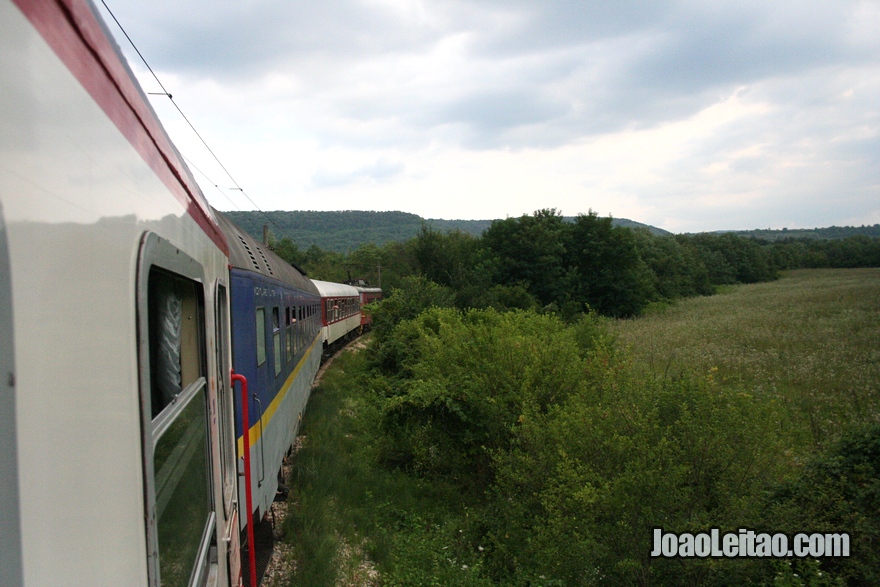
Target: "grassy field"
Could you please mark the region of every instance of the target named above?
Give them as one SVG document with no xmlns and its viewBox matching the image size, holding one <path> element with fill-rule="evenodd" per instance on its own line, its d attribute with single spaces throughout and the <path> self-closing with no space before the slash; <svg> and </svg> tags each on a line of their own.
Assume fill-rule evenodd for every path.
<svg viewBox="0 0 880 587">
<path fill-rule="evenodd" d="M 798 443 L 825 443 L 851 424 L 880 417 L 880 269 L 832 269 L 791 271 L 775 282 L 730 287 L 715 296 L 685 300 L 637 319 L 610 323 L 621 347 L 630 349 L 634 365 L 642 367 L 649 376 L 670 376 L 693 371 L 709 374 L 741 389 L 744 393 L 759 394 L 782 403 L 789 420 L 779 425 L 788 428 Z"/>
</svg>

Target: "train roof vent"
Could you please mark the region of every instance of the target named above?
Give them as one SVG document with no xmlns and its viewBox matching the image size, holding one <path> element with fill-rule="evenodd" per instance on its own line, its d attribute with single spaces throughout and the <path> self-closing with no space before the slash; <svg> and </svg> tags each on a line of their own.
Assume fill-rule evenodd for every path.
<svg viewBox="0 0 880 587">
<path fill-rule="evenodd" d="M 274 273 L 270 264 L 267 258 L 260 247 L 256 246 L 257 250 L 262 258 L 269 273 L 269 274 L 274 276 Z"/>
<path fill-rule="evenodd" d="M 258 262 L 247 242 L 240 233 L 237 236 L 247 252 L 254 266 L 255 270 L 259 271 L 260 269 Z"/>
</svg>

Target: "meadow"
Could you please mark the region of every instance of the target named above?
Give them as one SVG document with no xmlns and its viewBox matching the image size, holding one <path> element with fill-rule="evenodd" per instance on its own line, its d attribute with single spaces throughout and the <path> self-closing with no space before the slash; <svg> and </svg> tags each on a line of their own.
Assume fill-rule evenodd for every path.
<svg viewBox="0 0 880 587">
<path fill-rule="evenodd" d="M 285 523 L 286 538 L 298 557 L 294 585 L 545 587 L 608 585 L 830 587 L 879 584 L 880 567 L 880 269 L 791 271 L 775 282 L 724 287 L 718 294 L 649 307 L 643 317 L 621 320 L 585 316 L 573 322 L 535 311 L 460 310 L 436 307 L 372 333 L 360 352 L 343 352 L 315 390 L 304 420 L 303 447 L 294 459 L 290 514 Z M 668 531 L 738 530 L 852 532 L 854 553 L 850 559 L 659 559 L 649 557 L 652 529 L 661 526 Z M 384 311 L 398 311 L 406 304 L 390 303 Z"/>
<path fill-rule="evenodd" d="M 797 446 L 826 443 L 853 424 L 880 419 L 880 269 L 808 269 L 786 272 L 778 281 L 723 287 L 718 295 L 688 299 L 648 311 L 644 317 L 609 322 L 609 330 L 616 336 L 618 347 L 628 349 L 633 365 L 650 377 L 670 377 L 686 372 L 711 374 L 725 385 L 783 404 L 786 420 L 778 422 Z"/>
</svg>

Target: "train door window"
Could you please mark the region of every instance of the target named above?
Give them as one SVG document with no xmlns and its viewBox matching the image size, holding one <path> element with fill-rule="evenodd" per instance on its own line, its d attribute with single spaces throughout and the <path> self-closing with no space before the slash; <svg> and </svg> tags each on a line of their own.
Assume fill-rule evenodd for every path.
<svg viewBox="0 0 880 587">
<path fill-rule="evenodd" d="M 257 366 L 262 366 L 266 361 L 266 343 L 265 320 L 265 309 L 262 307 L 257 307 L 255 315 L 256 338 Z"/>
<path fill-rule="evenodd" d="M 212 475 L 207 403 L 205 307 L 201 265 L 156 235 L 148 235 L 143 244 L 138 292 L 144 444 L 145 502 L 147 513 L 148 564 L 151 586 L 200 586 L 206 579 L 210 562 L 210 546 L 216 520 L 212 505 Z"/>
<path fill-rule="evenodd" d="M 272 310 L 273 328 L 273 347 L 274 369 L 276 377 L 280 374 L 282 366 L 281 330 L 280 327 L 280 311 L 278 307 L 274 307 Z"/>
</svg>

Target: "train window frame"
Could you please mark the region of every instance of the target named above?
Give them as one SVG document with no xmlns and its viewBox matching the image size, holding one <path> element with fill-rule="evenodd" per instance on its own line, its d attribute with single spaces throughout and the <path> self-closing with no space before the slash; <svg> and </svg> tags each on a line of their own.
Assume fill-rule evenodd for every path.
<svg viewBox="0 0 880 587">
<path fill-rule="evenodd" d="M 229 305 L 230 301 L 228 287 L 224 281 L 217 280 L 215 284 L 215 327 L 217 344 L 215 346 L 218 387 L 217 395 L 219 426 L 221 477 L 221 491 L 223 491 L 223 507 L 227 520 L 234 518 L 233 512 L 237 510 L 237 477 L 235 441 L 235 433 L 233 392 L 229 386 L 230 360 L 227 348 L 221 342 L 229 339 L 230 325 Z"/>
<path fill-rule="evenodd" d="M 136 280 L 136 302 L 139 386 L 141 409 L 142 463 L 143 470 L 148 579 L 150 587 L 157 587 L 163 583 L 162 572 L 179 567 L 174 563 L 181 550 L 167 542 L 168 537 L 175 537 L 171 522 L 177 520 L 174 508 L 185 507 L 188 512 L 193 511 L 192 504 L 202 502 L 195 510 L 195 523 L 201 525 L 202 533 L 195 532 L 184 562 L 184 573 L 189 572 L 189 577 L 181 578 L 188 586 L 203 585 L 207 579 L 211 564 L 211 544 L 216 531 L 217 515 L 214 506 L 214 491 L 211 419 L 208 379 L 207 285 L 203 266 L 170 242 L 148 231 L 142 236 Z M 177 310 L 163 310 L 153 296 L 175 298 L 178 294 L 183 312 L 180 317 L 180 338 L 172 343 L 179 346 L 180 391 L 154 415 L 154 401 L 157 386 L 158 352 L 155 339 L 161 327 L 157 326 L 157 312 L 163 318 Z M 194 490 L 195 503 L 182 498 L 177 490 Z M 159 280 L 181 288 L 172 292 L 159 289 Z M 170 516 L 164 516 L 167 505 L 172 507 Z"/>
</svg>

